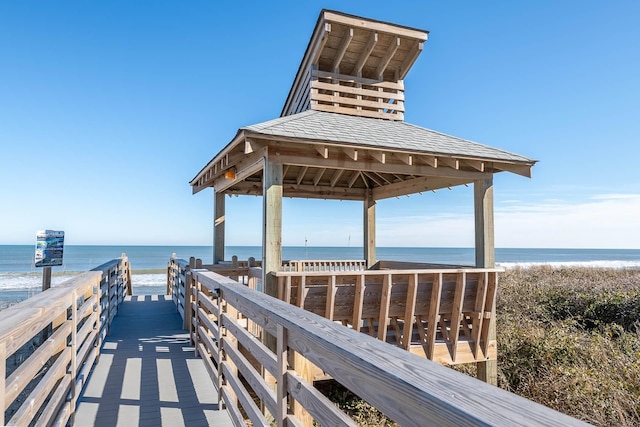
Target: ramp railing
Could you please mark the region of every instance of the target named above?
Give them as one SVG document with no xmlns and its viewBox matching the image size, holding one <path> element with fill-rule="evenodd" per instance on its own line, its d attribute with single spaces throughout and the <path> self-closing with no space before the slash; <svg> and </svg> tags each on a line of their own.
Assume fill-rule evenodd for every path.
<svg viewBox="0 0 640 427">
<path fill-rule="evenodd" d="M 128 259 L 124 253 L 121 258 L 113 260 L 64 282 L 0 312 L 0 401 L 3 408 L 0 425 L 54 425 L 63 426 L 72 423 L 78 397 L 100 351 L 104 337 L 108 334 L 110 325 L 125 294 L 131 294 L 131 274 Z"/>
</svg>

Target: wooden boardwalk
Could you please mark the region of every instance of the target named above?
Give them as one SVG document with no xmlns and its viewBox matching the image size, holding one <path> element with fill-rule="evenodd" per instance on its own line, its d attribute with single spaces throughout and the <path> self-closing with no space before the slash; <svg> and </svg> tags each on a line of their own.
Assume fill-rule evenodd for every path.
<svg viewBox="0 0 640 427">
<path fill-rule="evenodd" d="M 176 311 L 176 307 L 169 297 L 154 295 L 127 297 L 120 307 L 97 363 L 80 398 L 74 425 L 84 426 L 232 426 L 231 421 L 226 411 L 219 409 L 217 393 L 201 359 L 197 359 L 189 342 L 188 333 L 182 329 L 182 320 Z"/>
</svg>

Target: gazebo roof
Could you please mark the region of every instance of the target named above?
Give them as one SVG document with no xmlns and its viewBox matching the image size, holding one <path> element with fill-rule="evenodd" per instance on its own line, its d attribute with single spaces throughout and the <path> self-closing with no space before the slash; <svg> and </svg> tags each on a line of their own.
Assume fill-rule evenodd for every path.
<svg viewBox="0 0 640 427">
<path fill-rule="evenodd" d="M 218 193 L 262 195 L 262 181 L 263 158 L 283 165 L 283 195 L 289 197 L 299 197 L 356 200 L 364 199 L 366 190 L 373 190 L 374 199 L 378 199 L 471 183 L 495 172 L 510 171 L 527 177 L 536 160 L 403 122 L 353 116 L 312 110 L 240 128 L 234 139 L 203 168 L 190 183 L 195 193 L 207 187 L 214 187 Z"/>
<path fill-rule="evenodd" d="M 314 141 L 347 145 L 363 149 L 370 148 L 405 152 L 470 158 L 479 160 L 517 162 L 530 164 L 534 161 L 526 157 L 438 132 L 402 121 L 392 121 L 310 110 L 302 113 L 283 117 L 241 128 L 245 133 L 258 134 L 268 139 L 279 138 L 295 138 L 303 142 L 310 142 Z"/>
</svg>

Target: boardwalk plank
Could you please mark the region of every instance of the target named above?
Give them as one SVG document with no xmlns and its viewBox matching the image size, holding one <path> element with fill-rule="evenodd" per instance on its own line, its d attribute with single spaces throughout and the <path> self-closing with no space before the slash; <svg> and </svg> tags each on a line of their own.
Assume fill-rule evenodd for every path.
<svg viewBox="0 0 640 427">
<path fill-rule="evenodd" d="M 227 412 L 218 408 L 218 396 L 201 359 L 196 359 L 187 334 L 182 328 L 182 322 L 171 299 L 160 296 L 128 296 L 115 318 L 99 359 L 80 398 L 74 425 L 83 426 L 111 426 L 118 425 L 137 426 L 177 426 L 181 425 L 226 427 L 232 424 Z"/>
</svg>

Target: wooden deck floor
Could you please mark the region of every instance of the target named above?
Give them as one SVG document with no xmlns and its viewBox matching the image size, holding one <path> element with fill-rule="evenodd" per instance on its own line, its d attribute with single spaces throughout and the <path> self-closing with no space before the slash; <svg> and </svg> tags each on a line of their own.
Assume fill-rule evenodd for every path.
<svg viewBox="0 0 640 427">
<path fill-rule="evenodd" d="M 110 334 L 105 341 L 103 351 L 80 399 L 75 421 L 76 426 L 232 426 L 231 421 L 226 411 L 219 410 L 217 394 L 201 359 L 195 357 L 186 332 L 181 329 L 182 321 L 169 297 L 153 295 L 127 297 L 113 323 Z"/>
</svg>

